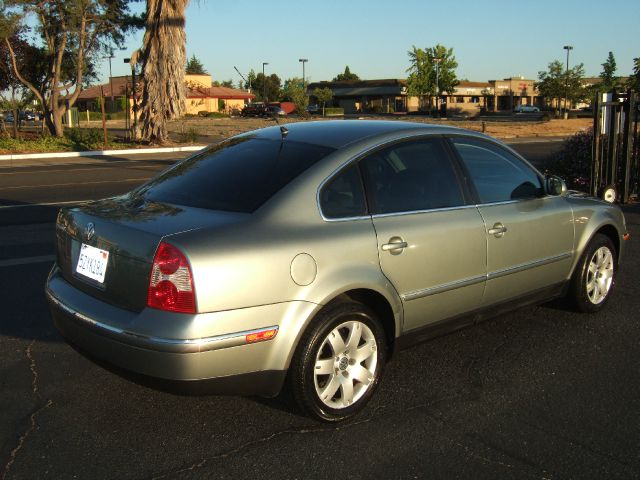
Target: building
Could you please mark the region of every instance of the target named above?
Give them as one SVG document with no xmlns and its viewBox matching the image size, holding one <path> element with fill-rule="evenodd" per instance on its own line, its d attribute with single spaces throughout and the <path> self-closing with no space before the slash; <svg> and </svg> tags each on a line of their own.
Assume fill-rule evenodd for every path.
<svg viewBox="0 0 640 480">
<path fill-rule="evenodd" d="M 187 74 L 184 79 L 187 88 L 186 109 L 187 114 L 198 114 L 202 112 L 230 112 L 241 109 L 254 98 L 254 95 L 244 91 L 226 87 L 213 86 L 210 75 L 191 75 Z M 95 111 L 100 109 L 99 100 L 102 93 L 105 99 L 105 110 L 110 111 L 123 111 L 128 100 L 132 105 L 132 80 L 131 76 L 112 77 L 108 83 L 101 85 L 89 87 L 81 92 L 76 103 L 77 108 L 82 111 L 89 110 Z M 142 81 L 136 81 L 139 90 L 144 87 Z M 138 91 L 137 98 L 141 99 L 141 92 Z"/>
<path fill-rule="evenodd" d="M 384 79 L 380 80 L 367 80 L 332 82 L 315 82 L 308 85 L 308 91 L 311 96 L 315 88 L 330 88 L 334 95 L 333 106 L 342 107 L 347 114 L 360 113 L 405 113 L 430 110 L 435 107 L 435 98 L 409 96 L 407 92 L 407 84 L 405 79 Z M 541 98 L 536 90 L 534 81 L 520 77 L 512 77 L 502 80 L 491 80 L 487 82 L 460 81 L 451 94 L 443 93 L 440 97 L 441 108 L 446 109 L 447 113 L 453 115 L 474 115 L 486 111 L 512 111 L 518 105 L 532 105 L 541 106 Z"/>
<path fill-rule="evenodd" d="M 213 86 L 212 82 L 211 75 L 192 75 L 188 74 L 184 76 L 187 89 L 186 114 L 197 114 L 201 112 L 223 112 L 230 113 L 236 110 L 240 110 L 256 96 L 242 90 L 219 86 Z"/>
<path fill-rule="evenodd" d="M 542 106 L 542 99 L 535 87 L 534 80 L 525 79 L 523 76 L 507 78 L 503 80 L 488 80 L 493 89 L 493 104 L 490 108 L 491 111 L 512 111 L 516 106 L 521 105 Z"/>
<path fill-rule="evenodd" d="M 357 80 L 329 82 L 327 81 L 315 82 L 308 85 L 307 90 L 311 96 L 316 88 L 328 88 L 332 90 L 334 95 L 333 106 L 343 108 L 345 113 L 390 113 L 407 111 L 407 92 L 406 81 L 397 79 L 383 79 L 379 80 Z"/>
</svg>

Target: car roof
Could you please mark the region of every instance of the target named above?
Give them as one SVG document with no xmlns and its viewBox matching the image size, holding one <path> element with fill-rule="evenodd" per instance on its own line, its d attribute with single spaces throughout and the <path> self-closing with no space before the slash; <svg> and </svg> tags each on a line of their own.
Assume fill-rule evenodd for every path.
<svg viewBox="0 0 640 480">
<path fill-rule="evenodd" d="M 320 145 L 338 149 L 357 141 L 402 131 L 413 132 L 421 130 L 425 133 L 437 134 L 454 133 L 461 133 L 466 131 L 453 127 L 411 122 L 370 120 L 334 120 L 330 121 L 313 121 L 290 123 L 283 125 L 288 131 L 286 138 L 289 141 L 293 141 Z M 260 138 L 273 139 L 281 139 L 281 131 L 279 126 L 265 128 L 245 134 Z"/>
</svg>

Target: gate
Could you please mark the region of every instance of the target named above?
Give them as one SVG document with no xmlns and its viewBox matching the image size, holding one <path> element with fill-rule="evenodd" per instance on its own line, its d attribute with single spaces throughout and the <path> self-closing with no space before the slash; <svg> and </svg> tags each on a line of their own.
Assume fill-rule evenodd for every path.
<svg viewBox="0 0 640 480">
<path fill-rule="evenodd" d="M 609 93 L 596 95 L 593 106 L 594 116 L 591 175 L 591 194 L 602 198 L 610 202 L 618 201 L 625 203 L 637 199 L 639 188 L 639 174 L 638 151 L 639 145 L 638 132 L 639 110 L 640 105 L 638 93 L 631 90 L 619 93 L 615 91 Z"/>
</svg>

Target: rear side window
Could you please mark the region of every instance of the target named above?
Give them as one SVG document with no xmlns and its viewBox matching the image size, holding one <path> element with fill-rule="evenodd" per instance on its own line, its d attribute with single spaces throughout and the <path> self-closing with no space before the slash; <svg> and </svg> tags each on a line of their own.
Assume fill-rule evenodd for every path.
<svg viewBox="0 0 640 480">
<path fill-rule="evenodd" d="M 296 177 L 318 161 L 332 152 L 332 148 L 304 143 L 244 137 L 230 140 L 217 145 L 200 154 L 182 162 L 141 187 L 136 193 L 150 200 L 193 207 L 217 210 L 249 213 L 254 211 Z"/>
<path fill-rule="evenodd" d="M 362 168 L 367 180 L 367 188 L 372 200 L 373 213 L 380 214 L 408 212 L 460 206 L 465 202 L 454 167 L 441 139 L 424 139 L 397 144 L 380 150 L 370 155 L 362 161 Z"/>
<path fill-rule="evenodd" d="M 454 138 L 452 141 L 470 174 L 482 203 L 491 203 L 538 197 L 543 195 L 542 181 L 533 169 L 506 150 L 488 142 L 481 140 L 466 138 Z"/>
<path fill-rule="evenodd" d="M 330 219 L 345 218 L 362 216 L 366 214 L 366 206 L 364 192 L 359 171 L 357 165 L 353 164 L 341 172 L 331 180 L 327 186 L 322 189 L 320 196 L 321 207 L 324 216 Z"/>
</svg>

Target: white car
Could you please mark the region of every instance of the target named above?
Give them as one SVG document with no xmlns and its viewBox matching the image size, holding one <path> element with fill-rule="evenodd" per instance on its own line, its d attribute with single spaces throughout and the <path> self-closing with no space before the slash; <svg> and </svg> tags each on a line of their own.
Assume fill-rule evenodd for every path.
<svg viewBox="0 0 640 480">
<path fill-rule="evenodd" d="M 519 113 L 536 113 L 540 111 L 538 107 L 530 105 L 518 105 L 514 110 L 514 112 Z"/>
</svg>

